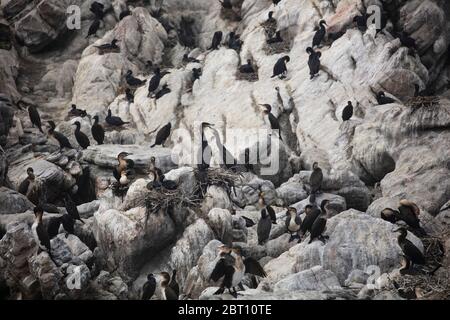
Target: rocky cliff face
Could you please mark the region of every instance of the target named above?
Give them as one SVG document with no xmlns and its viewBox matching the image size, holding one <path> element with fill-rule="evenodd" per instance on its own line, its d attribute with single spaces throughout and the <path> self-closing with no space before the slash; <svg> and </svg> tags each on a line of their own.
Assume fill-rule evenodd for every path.
<svg viewBox="0 0 450 320">
<path fill-rule="evenodd" d="M 222 8 L 219 2 L 206 0 L 157 0 L 145 1 L 101 0 L 105 14 L 96 33 L 86 38 L 95 14 L 90 9 L 92 1 L 64 0 L 2 0 L 0 19 L 0 187 L 0 237 L 0 275 L 13 290 L 12 298 L 69 298 L 116 299 L 139 298 L 147 274 L 177 269 L 182 298 L 229 299 L 231 295 L 213 295 L 217 285 L 208 280 L 217 259 L 217 249 L 221 243 L 240 245 L 246 255 L 258 260 L 269 276 L 255 286 L 250 277 L 243 278 L 246 289 L 240 298 L 306 299 L 399 297 L 386 277 L 397 277 L 402 255 L 391 224 L 379 218 L 382 208 L 397 208 L 400 198 L 417 203 L 423 230 L 443 244 L 448 243 L 448 202 L 450 198 L 450 7 L 447 1 L 433 0 L 420 1 L 340 0 L 325 1 L 283 0 L 275 7 L 270 0 L 232 0 L 233 10 Z M 152 155 L 167 178 L 178 183 L 180 194 L 187 198 L 198 192 L 193 155 L 194 134 L 201 122 L 213 123 L 215 130 L 205 133 L 214 154 L 212 166 L 220 164 L 220 139 L 237 159 L 268 140 L 273 154 L 278 150 L 279 171 L 266 172 L 256 164 L 254 174 L 244 172 L 232 188 L 222 182 L 207 187 L 204 198 L 193 206 L 183 203 L 148 215 L 148 168 Z M 86 223 L 76 225 L 75 234 L 66 239 L 61 234 L 51 242 L 71 258 L 58 265 L 42 253 L 36 256 L 30 231 L 32 202 L 15 192 L 30 166 L 47 188 L 46 200 L 64 214 L 63 193 L 71 192 Z M 327 224 L 328 243 L 290 242 L 284 222 L 285 207 L 293 206 L 301 213 L 309 202 L 309 180 L 314 161 L 323 169 L 324 181 L 315 203 L 330 199 L 333 209 Z M 257 223 L 261 216 L 256 206 L 260 192 L 276 210 L 278 222 L 265 245 L 257 245 L 257 226 L 246 226 L 245 216 Z M 119 196 L 110 189 L 118 153 L 130 152 L 135 171 L 126 195 Z M 317 77 L 310 79 L 307 50 L 321 19 L 327 22 L 327 34 L 321 48 L 321 66 Z M 352 19 L 374 5 L 380 7 L 387 22 L 383 31 L 356 27 Z M 166 73 L 155 93 L 166 85 L 171 91 L 158 99 L 148 94 L 148 84 L 157 65 Z M 282 141 L 274 131 L 269 138 L 257 130 L 271 128 L 260 104 L 269 104 L 280 124 Z M 47 133 L 51 119 L 76 149 L 60 151 L 58 143 Z M 127 100 L 125 74 L 130 70 L 147 84 L 133 88 L 134 101 Z M 90 130 L 96 115 L 106 130 L 104 145 L 97 145 Z M 25 106 L 36 104 L 44 127 L 44 135 L 32 125 Z M 92 146 L 80 151 L 72 124 L 79 121 Z M 173 130 L 165 145 L 152 148 L 158 130 L 170 122 Z M 274 63 L 289 54 L 286 79 L 272 78 Z M 66 24 L 71 4 L 80 8 L 80 29 L 71 30 Z M 64 279 L 71 279 L 75 266 L 82 276 L 82 290 L 70 291 Z M 128 123 L 119 129 L 104 124 L 108 110 Z M 258 72 L 249 79 L 238 70 L 249 58 Z M 268 31 L 281 31 L 284 42 L 273 46 L 266 43 Z M 227 46 L 229 32 L 239 33 L 242 44 L 238 51 Z M 223 31 L 224 38 L 218 50 L 208 50 L 215 31 Z M 419 239 L 411 233 L 407 236 L 421 249 L 431 249 L 430 240 Z M 350 100 L 355 110 L 350 121 L 343 121 L 341 113 Z M 374 265 L 378 268 L 376 291 L 366 287 Z M 117 38 L 119 50 L 104 52 L 96 46 L 108 43 Z M 375 95 L 382 90 L 395 102 L 379 106 Z M 88 116 L 67 115 L 72 104 L 86 111 Z M 405 47 L 402 31 L 415 40 L 415 48 Z M 193 36 L 188 46 L 180 35 L 184 32 Z M 267 25 L 268 13 L 272 11 L 276 23 Z M 202 69 L 198 80 L 192 75 L 195 68 Z M 129 5 L 130 15 L 118 18 Z M 183 54 L 195 59 L 185 62 Z M 155 297 L 162 297 L 158 287 Z"/>
</svg>

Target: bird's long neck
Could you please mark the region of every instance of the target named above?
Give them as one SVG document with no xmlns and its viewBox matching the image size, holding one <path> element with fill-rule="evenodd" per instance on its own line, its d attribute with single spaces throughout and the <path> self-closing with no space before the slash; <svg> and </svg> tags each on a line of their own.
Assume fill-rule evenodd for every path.
<svg viewBox="0 0 450 320">
<path fill-rule="evenodd" d="M 35 223 L 38 224 L 42 224 L 42 219 L 43 215 L 41 214 L 37 214 L 35 218 Z"/>
</svg>

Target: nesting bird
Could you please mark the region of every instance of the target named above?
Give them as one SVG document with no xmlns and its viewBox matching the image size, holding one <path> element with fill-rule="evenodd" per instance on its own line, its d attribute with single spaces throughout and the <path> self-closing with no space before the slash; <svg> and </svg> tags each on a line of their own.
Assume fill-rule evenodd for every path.
<svg viewBox="0 0 450 320">
<path fill-rule="evenodd" d="M 396 101 L 393 99 L 389 97 L 386 97 L 385 93 L 382 91 L 380 91 L 376 96 L 377 101 L 379 105 L 383 105 L 395 103 Z"/>
<path fill-rule="evenodd" d="M 87 114 L 88 113 L 84 110 L 76 108 L 78 107 L 74 104 L 73 105 L 72 103 L 71 108 L 68 113 L 69 116 L 74 117 L 85 117 Z"/>
<path fill-rule="evenodd" d="M 169 123 L 160 129 L 157 133 L 156 138 L 154 144 L 150 147 L 152 148 L 158 145 L 159 146 L 163 146 L 164 148 L 164 144 L 169 137 L 171 132 L 171 124 L 169 121 Z"/>
<path fill-rule="evenodd" d="M 149 83 L 148 90 L 148 97 L 150 98 L 154 92 L 154 91 L 158 89 L 162 76 L 161 78 L 161 73 L 160 68 L 157 68 L 156 67 L 154 76 L 152 77 Z"/>
<path fill-rule="evenodd" d="M 117 157 L 118 165 L 113 170 L 113 174 L 118 183 L 120 183 L 120 180 L 122 176 L 122 173 L 134 168 L 134 164 L 133 160 L 129 159 L 126 159 L 128 156 L 133 155 L 126 152 L 120 152 Z"/>
<path fill-rule="evenodd" d="M 271 78 L 277 77 L 277 75 L 280 79 L 284 79 L 285 78 L 288 71 L 287 68 L 286 63 L 290 61 L 290 57 L 288 56 L 284 56 L 278 60 L 274 66 L 273 70 L 273 74 Z"/>
<path fill-rule="evenodd" d="M 98 51 L 102 54 L 106 52 L 108 52 L 119 51 L 120 49 L 117 43 L 120 40 L 114 39 L 109 43 L 103 44 L 95 47 L 100 50 Z"/>
<path fill-rule="evenodd" d="M 404 228 L 400 228 L 394 231 L 395 232 L 399 232 L 400 234 L 398 237 L 398 243 L 403 252 L 404 256 L 407 261 L 407 265 L 411 268 L 414 264 L 423 265 L 426 263 L 425 258 L 421 251 L 410 241 L 406 238 L 407 236 L 407 230 Z"/>
<path fill-rule="evenodd" d="M 169 274 L 167 272 L 163 272 L 159 275 L 161 275 L 162 279 L 161 283 L 162 293 L 164 300 L 178 300 L 178 295 L 170 285 L 171 278 Z"/>
<path fill-rule="evenodd" d="M 128 70 L 125 77 L 127 84 L 132 87 L 138 87 L 143 86 L 146 82 L 148 80 L 141 80 L 133 76 L 133 72 L 130 70 Z"/>
<path fill-rule="evenodd" d="M 419 207 L 413 202 L 405 199 L 401 199 L 399 203 L 398 211 L 390 208 L 386 208 L 381 211 L 381 218 L 392 223 L 397 223 L 395 222 L 401 221 L 405 222 L 408 226 L 421 235 L 425 235 L 426 233 L 420 225 L 420 218 L 419 220 L 420 211 Z"/>
<path fill-rule="evenodd" d="M 109 108 L 107 116 L 105 119 L 106 123 L 111 126 L 120 127 L 126 124 L 129 124 L 129 122 L 124 122 L 121 118 L 116 116 L 112 116 L 112 113 L 110 109 Z"/>
<path fill-rule="evenodd" d="M 275 35 L 275 36 L 272 37 L 266 40 L 267 44 L 271 44 L 280 43 L 284 41 L 282 37 L 281 36 L 281 31 L 277 31 Z"/>
<path fill-rule="evenodd" d="M 251 73 L 255 73 L 255 70 L 252 64 L 252 63 L 251 59 L 248 59 L 247 62 L 248 63 L 241 66 L 240 65 L 239 71 L 242 73 L 250 74 Z"/>
</svg>

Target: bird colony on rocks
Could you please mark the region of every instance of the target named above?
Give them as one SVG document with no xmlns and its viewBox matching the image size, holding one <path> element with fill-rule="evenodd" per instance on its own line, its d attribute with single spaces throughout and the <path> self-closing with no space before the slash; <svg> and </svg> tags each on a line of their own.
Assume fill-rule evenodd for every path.
<svg viewBox="0 0 450 320">
<path fill-rule="evenodd" d="M 326 0 L 322 1 L 302 0 L 95 0 L 1 0 L 0 27 L 0 299 L 169 299 L 449 299 L 450 261 L 450 3 L 438 0 Z"/>
</svg>

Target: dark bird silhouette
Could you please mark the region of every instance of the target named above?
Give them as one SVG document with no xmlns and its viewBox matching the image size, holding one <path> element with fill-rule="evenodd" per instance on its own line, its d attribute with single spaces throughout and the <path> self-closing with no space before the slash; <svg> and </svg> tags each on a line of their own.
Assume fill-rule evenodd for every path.
<svg viewBox="0 0 450 320">
<path fill-rule="evenodd" d="M 235 171 L 237 163 L 237 161 L 232 154 L 225 146 L 221 141 L 219 134 L 217 130 L 211 128 L 214 135 L 215 141 L 220 154 L 220 157 L 222 161 L 220 165 L 221 165 L 222 168 Z"/>
<path fill-rule="evenodd" d="M 180 292 L 179 286 L 177 282 L 176 277 L 177 270 L 173 270 L 170 282 L 169 283 L 169 287 L 174 291 L 177 296 L 179 296 L 179 292 Z"/>
<path fill-rule="evenodd" d="M 317 30 L 313 38 L 312 46 L 313 48 L 317 46 L 319 47 L 324 39 L 326 34 L 326 28 L 327 24 L 326 21 L 322 20 L 319 23 L 319 30 Z"/>
<path fill-rule="evenodd" d="M 34 208 L 34 210 L 35 220 L 31 228 L 33 236 L 38 246 L 38 252 L 41 251 L 46 251 L 50 256 L 51 257 L 52 256 L 51 251 L 51 247 L 50 238 L 46 229 L 43 224 L 42 219 L 44 212 L 43 208 L 39 206 L 38 206 Z"/>
<path fill-rule="evenodd" d="M 346 107 L 344 109 L 342 113 L 342 118 L 344 122 L 347 121 L 351 119 L 353 115 L 353 106 L 351 101 L 348 101 L 348 103 Z"/>
<path fill-rule="evenodd" d="M 266 41 L 268 43 L 266 44 L 271 44 L 280 43 L 284 41 L 282 37 L 281 36 L 281 31 L 277 31 L 275 35 L 276 36 L 274 36 L 270 38 Z"/>
<path fill-rule="evenodd" d="M 117 155 L 118 165 L 113 170 L 113 175 L 114 177 L 119 183 L 123 173 L 133 169 L 135 164 L 134 165 L 134 161 L 130 159 L 126 159 L 128 156 L 133 155 L 126 152 L 122 152 Z"/>
<path fill-rule="evenodd" d="M 219 0 L 220 3 L 223 8 L 228 9 L 232 9 L 233 7 L 231 1 L 232 0 L 225 0 L 221 1 Z"/>
<path fill-rule="evenodd" d="M 165 95 L 170 93 L 171 91 L 171 90 L 168 86 L 167 84 L 164 84 L 160 90 L 155 94 L 155 99 L 157 100 L 164 96 Z"/>
<path fill-rule="evenodd" d="M 94 14 L 96 19 L 100 19 L 101 20 L 103 19 L 105 14 L 104 11 L 104 6 L 103 4 L 96 1 L 95 1 L 91 4 L 90 9 L 90 11 Z"/>
<path fill-rule="evenodd" d="M 418 230 L 416 231 L 421 231 L 425 234 L 423 230 L 420 225 L 420 221 L 419 217 L 420 213 L 420 210 L 416 204 L 412 202 L 405 199 L 402 199 L 399 204 L 397 218 L 405 222 L 412 228 Z"/>
<path fill-rule="evenodd" d="M 377 94 L 376 98 L 379 105 L 383 105 L 395 103 L 396 101 L 393 99 L 389 97 L 386 97 L 384 92 L 382 91 L 381 91 Z"/>
<path fill-rule="evenodd" d="M 183 62 L 186 63 L 200 63 L 200 61 L 195 58 L 191 57 L 189 57 L 188 53 L 185 53 L 183 56 Z"/>
<path fill-rule="evenodd" d="M 154 91 L 158 89 L 162 77 L 161 76 L 160 68 L 157 68 L 156 67 L 154 76 L 152 77 L 149 83 L 148 90 L 148 97 L 150 98 L 154 92 Z"/>
<path fill-rule="evenodd" d="M 76 108 L 78 107 L 74 104 L 73 105 L 72 103 L 71 108 L 68 113 L 69 116 L 74 117 L 85 117 L 87 114 L 88 113 L 84 110 Z"/>
<path fill-rule="evenodd" d="M 119 48 L 119 45 L 118 47 L 117 42 L 120 40 L 114 39 L 110 42 L 112 43 L 103 44 L 98 46 L 94 46 L 97 48 L 101 51 L 116 50 L 120 49 Z"/>
<path fill-rule="evenodd" d="M 126 74 L 126 81 L 129 86 L 135 87 L 139 87 L 145 84 L 147 80 L 141 80 L 133 76 L 133 72 L 130 70 L 128 70 Z"/>
<path fill-rule="evenodd" d="M 272 225 L 272 222 L 267 210 L 263 209 L 262 211 L 261 209 L 261 217 L 258 223 L 257 228 L 258 243 L 259 245 L 263 245 L 269 238 Z"/>
<path fill-rule="evenodd" d="M 304 218 L 300 227 L 300 237 L 299 241 L 300 243 L 303 237 L 308 231 L 310 232 L 313 225 L 315 221 L 319 216 L 321 214 L 321 210 L 316 206 L 308 205 L 305 208 L 305 212 L 306 216 Z"/>
<path fill-rule="evenodd" d="M 214 34 L 212 41 L 211 47 L 207 49 L 210 50 L 218 50 L 219 46 L 221 43 L 223 36 L 223 35 L 222 31 L 216 31 Z"/>
<path fill-rule="evenodd" d="M 178 296 L 175 291 L 171 288 L 170 283 L 171 278 L 169 274 L 167 272 L 163 272 L 160 274 L 162 278 L 161 285 L 162 292 L 164 300 L 178 300 Z"/>
<path fill-rule="evenodd" d="M 169 122 L 168 124 L 161 128 L 158 132 L 156 136 L 155 143 L 150 147 L 152 148 L 156 146 L 156 145 L 160 145 L 164 147 L 164 144 L 170 135 L 171 131 L 171 123 Z"/>
<path fill-rule="evenodd" d="M 215 125 L 206 122 L 202 122 L 201 127 L 201 139 L 202 147 L 199 154 L 197 160 L 199 172 L 200 171 L 206 170 L 210 167 L 210 163 L 212 155 L 211 147 L 210 147 L 205 135 L 205 129 L 208 128 L 213 129 L 211 128 Z"/>
<path fill-rule="evenodd" d="M 182 15 L 179 29 L 177 30 L 179 42 L 186 48 L 195 48 L 196 46 L 196 39 L 195 34 L 193 30 L 193 27 L 194 21 L 183 16 Z"/>
<path fill-rule="evenodd" d="M 201 68 L 194 68 L 192 69 L 192 73 L 193 79 L 194 81 L 200 79 L 201 73 L 202 75 L 202 71 Z"/>
<path fill-rule="evenodd" d="M 58 142 L 61 150 L 64 148 L 73 149 L 67 137 L 63 134 L 55 130 L 56 126 L 54 122 L 52 121 L 48 121 L 50 128 L 48 132 L 50 136 L 54 137 Z"/>
<path fill-rule="evenodd" d="M 82 132 L 81 131 L 81 126 L 80 122 L 76 121 L 73 125 L 77 126 L 76 127 L 75 132 L 75 137 L 78 143 L 82 149 L 85 149 L 90 146 L 90 142 L 88 137 Z"/>
<path fill-rule="evenodd" d="M 309 55 L 308 64 L 310 71 L 310 78 L 311 80 L 319 73 L 321 64 L 320 61 L 321 56 L 321 52 L 315 52 L 313 48 L 309 47 L 308 47 L 306 51 Z"/>
<path fill-rule="evenodd" d="M 81 218 L 78 211 L 77 207 L 69 193 L 66 192 L 64 195 L 64 204 L 66 209 L 69 216 L 75 220 L 77 220 L 83 223 L 84 225 L 84 221 Z"/>
<path fill-rule="evenodd" d="M 118 126 L 116 127 L 122 126 L 126 124 L 129 124 L 129 122 L 124 122 L 121 118 L 116 116 L 112 116 L 112 114 L 111 110 L 108 110 L 108 114 L 106 118 L 105 119 L 106 123 L 110 125 L 111 126 Z"/>
<path fill-rule="evenodd" d="M 326 229 L 327 217 L 327 207 L 329 203 L 329 200 L 323 200 L 321 204 L 321 212 L 317 217 L 311 227 L 310 232 L 310 239 L 309 243 L 312 243 L 316 238 L 323 242 L 324 242 L 326 237 L 322 235 L 324 233 Z"/>
<path fill-rule="evenodd" d="M 272 3 L 276 6 L 283 0 L 272 0 Z"/>
<path fill-rule="evenodd" d="M 96 18 L 95 18 L 91 25 L 90 25 L 86 39 L 90 37 L 92 35 L 96 35 L 97 32 L 100 27 L 100 19 Z"/>
<path fill-rule="evenodd" d="M 253 68 L 252 62 L 249 58 L 247 61 L 247 64 L 240 66 L 239 71 L 242 73 L 250 74 L 251 73 L 255 73 L 254 66 Z"/>
<path fill-rule="evenodd" d="M 265 193 L 264 192 L 260 192 L 258 202 L 258 208 L 261 210 L 266 210 L 268 215 L 269 215 L 270 219 L 272 222 L 272 224 L 277 224 L 276 219 L 276 215 L 274 209 L 269 205 L 267 205 L 267 204 L 264 197 Z"/>
<path fill-rule="evenodd" d="M 152 181 L 148 184 L 147 185 L 147 189 L 151 190 L 155 189 L 158 190 L 162 188 L 169 190 L 175 190 L 179 187 L 178 186 L 176 182 L 172 180 L 167 180 L 164 175 L 159 175 L 158 171 L 150 171 L 149 173 L 149 177 L 150 177 Z"/>
<path fill-rule="evenodd" d="M 133 93 L 132 93 L 130 88 L 127 88 L 125 91 L 126 98 L 129 103 L 134 103 L 134 97 Z"/>
<path fill-rule="evenodd" d="M 399 212 L 389 208 L 386 208 L 381 211 L 380 215 L 383 220 L 393 223 L 393 224 L 397 222 L 398 220 L 398 214 Z"/>
<path fill-rule="evenodd" d="M 271 78 L 273 78 L 279 76 L 281 80 L 282 79 L 285 78 L 287 71 L 286 63 L 290 61 L 290 57 L 288 56 L 284 56 L 278 60 L 274 66 L 273 70 L 273 74 Z"/>
<path fill-rule="evenodd" d="M 407 48 L 417 50 L 417 45 L 415 39 L 414 39 L 408 35 L 409 34 L 403 31 L 398 34 L 397 35 L 400 40 L 401 44 Z"/>
<path fill-rule="evenodd" d="M 313 172 L 311 173 L 310 180 L 309 180 L 311 191 L 309 193 L 314 194 L 320 191 L 323 180 L 323 175 L 322 171 L 317 162 L 316 161 L 313 165 Z"/>
<path fill-rule="evenodd" d="M 119 21 L 120 21 L 126 17 L 131 15 L 131 12 L 128 7 L 125 10 L 120 13 L 119 17 Z"/>
<path fill-rule="evenodd" d="M 36 126 L 42 134 L 43 133 L 44 133 L 42 129 L 41 119 L 38 111 L 36 107 L 37 106 L 31 105 L 28 107 L 28 111 L 29 117 L 33 127 Z"/>
<path fill-rule="evenodd" d="M 297 214 L 297 212 L 296 208 L 291 207 L 287 209 L 286 216 L 285 224 L 286 228 L 290 234 L 291 236 L 289 242 L 293 241 L 296 237 L 300 238 L 299 234 L 298 233 L 300 230 L 300 226 L 301 228 L 302 221 L 301 217 Z"/>
<path fill-rule="evenodd" d="M 18 192 L 24 195 L 27 195 L 30 185 L 34 182 L 35 178 L 34 172 L 33 168 L 29 167 L 28 169 L 27 167 L 27 176 L 20 184 L 18 190 Z"/>
<path fill-rule="evenodd" d="M 276 19 L 274 18 L 273 17 L 274 12 L 272 11 L 271 10 L 268 14 L 268 19 L 266 21 L 267 24 L 272 24 L 276 23 Z"/>
<path fill-rule="evenodd" d="M 244 41 L 240 40 L 240 36 L 238 34 L 237 36 L 235 32 L 230 32 L 228 36 L 228 40 L 227 44 L 229 48 L 235 50 L 239 52 L 241 49 L 243 42 Z"/>
<path fill-rule="evenodd" d="M 355 16 L 353 19 L 353 21 L 356 25 L 360 31 L 366 31 L 367 29 L 367 20 L 368 18 L 367 14 L 363 13 L 365 14 Z"/>
<path fill-rule="evenodd" d="M 407 230 L 404 228 L 400 228 L 394 231 L 395 232 L 400 232 L 400 235 L 398 237 L 398 243 L 404 254 L 404 255 L 411 267 L 415 264 L 422 265 L 424 265 L 426 261 L 424 256 L 420 250 L 410 241 L 406 238 L 407 236 Z"/>
<path fill-rule="evenodd" d="M 156 280 L 153 274 L 149 274 L 147 277 L 147 281 L 144 283 L 142 291 L 142 295 L 141 300 L 150 300 L 154 294 L 156 289 Z"/>
<path fill-rule="evenodd" d="M 271 113 L 272 107 L 268 104 L 261 104 L 260 106 L 264 107 L 264 109 L 263 113 L 268 116 L 269 122 L 271 126 L 271 129 L 277 131 L 279 136 L 279 139 L 282 140 L 281 132 L 281 128 L 278 119 Z"/>
<path fill-rule="evenodd" d="M 105 132 L 103 127 L 99 124 L 99 118 L 97 115 L 93 117 L 94 121 L 94 123 L 91 128 L 91 132 L 94 139 L 99 145 L 102 145 L 104 141 L 105 136 Z"/>
<path fill-rule="evenodd" d="M 241 216 L 244 220 L 246 224 L 246 227 L 249 228 L 255 225 L 255 222 L 251 219 L 244 216 Z"/>
</svg>

